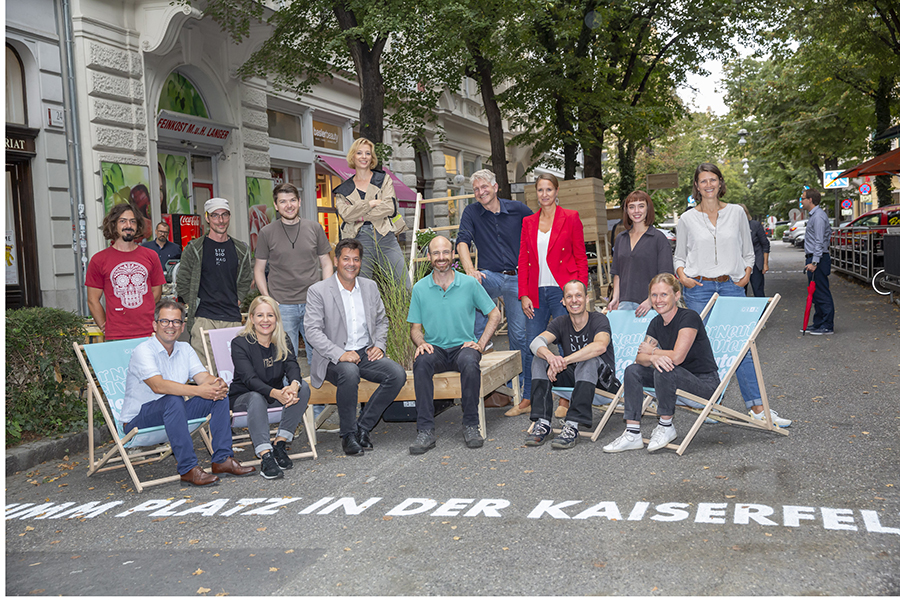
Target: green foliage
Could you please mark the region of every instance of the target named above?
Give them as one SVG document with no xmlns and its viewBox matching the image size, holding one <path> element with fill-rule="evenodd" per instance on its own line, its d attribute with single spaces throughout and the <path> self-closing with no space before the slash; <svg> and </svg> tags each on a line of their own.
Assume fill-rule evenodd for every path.
<svg viewBox="0 0 900 600">
<path fill-rule="evenodd" d="M 166 193 L 166 204 L 168 212 L 174 214 L 190 214 L 190 192 L 187 156 L 160 153 L 158 157 L 163 170 L 164 182 Z"/>
<path fill-rule="evenodd" d="M 386 346 L 386 355 L 406 369 L 411 371 L 416 347 L 410 338 L 410 325 L 407 321 L 411 297 L 411 293 L 402 282 L 396 280 L 390 268 L 383 267 L 390 261 L 383 260 L 375 263 L 373 276 L 378 286 L 389 324 Z M 413 284 L 427 274 L 430 263 L 420 263 L 416 265 Z"/>
<path fill-rule="evenodd" d="M 255 298 L 261 295 L 258 289 L 254 289 L 249 292 L 240 305 L 240 310 L 243 314 L 249 312 L 250 305 Z"/>
<path fill-rule="evenodd" d="M 778 240 L 782 239 L 784 232 L 790 225 L 777 225 L 774 231 L 773 239 Z"/>
<path fill-rule="evenodd" d="M 72 344 L 83 340 L 85 333 L 82 318 L 69 312 L 51 308 L 26 308 L 6 311 L 6 433 L 8 442 L 19 440 L 23 431 L 45 435 L 70 432 L 84 426 L 86 419 L 86 410 L 80 392 L 84 377 L 74 353 Z"/>
</svg>

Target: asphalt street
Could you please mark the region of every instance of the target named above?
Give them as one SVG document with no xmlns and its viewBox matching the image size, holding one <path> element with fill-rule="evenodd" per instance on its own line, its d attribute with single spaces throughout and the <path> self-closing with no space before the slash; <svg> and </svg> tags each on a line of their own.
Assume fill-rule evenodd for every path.
<svg viewBox="0 0 900 600">
<path fill-rule="evenodd" d="M 900 309 L 862 284 L 831 275 L 836 310 L 835 335 L 818 337 L 800 335 L 806 291 L 802 251 L 774 241 L 766 290 L 782 298 L 758 343 L 771 406 L 794 422 L 788 437 L 723 425 L 704 426 L 683 457 L 667 450 L 606 455 L 600 449 L 620 434 L 623 425 L 616 416 L 595 445 L 585 440 L 569 451 L 522 445 L 529 417 L 504 418 L 504 409 L 487 409 L 488 440 L 481 450 L 464 447 L 458 405 L 437 417 L 437 448 L 419 457 L 407 453 L 415 435 L 415 423 L 380 423 L 373 437 L 375 451 L 363 457 L 344 457 L 337 434 L 319 433 L 319 459 L 299 461 L 282 481 L 228 478 L 214 488 L 190 488 L 174 483 L 135 493 L 124 470 L 86 478 L 87 449 L 6 478 L 6 594 L 19 595 L 900 595 L 900 434 Z M 141 474 L 159 477 L 176 473 L 172 458 L 158 465 L 138 467 Z M 736 383 L 729 390 L 725 405 L 743 410 Z M 686 432 L 689 418 L 679 411 L 674 423 Z M 645 417 L 642 428 L 648 436 L 654 421 Z M 201 464 L 209 466 L 209 455 L 200 451 Z"/>
</svg>

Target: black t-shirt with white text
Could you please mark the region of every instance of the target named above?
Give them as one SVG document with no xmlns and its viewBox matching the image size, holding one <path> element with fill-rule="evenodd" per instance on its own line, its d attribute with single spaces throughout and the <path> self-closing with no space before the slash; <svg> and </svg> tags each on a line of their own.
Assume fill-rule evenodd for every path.
<svg viewBox="0 0 900 600">
<path fill-rule="evenodd" d="M 602 360 L 615 370 L 614 350 L 611 340 L 611 328 L 608 318 L 603 314 L 596 312 L 590 312 L 587 324 L 580 330 L 576 331 L 572 322 L 570 315 L 563 315 L 552 320 L 546 330 L 555 336 L 564 356 L 568 356 L 583 348 L 593 341 L 595 336 L 599 333 L 604 332 L 610 335 L 610 341 L 605 352 L 601 356 Z"/>
<path fill-rule="evenodd" d="M 241 321 L 241 315 L 237 300 L 237 281 L 238 259 L 234 241 L 230 238 L 224 242 L 213 241 L 207 236 L 204 240 L 200 283 L 198 295 L 198 306 L 196 316 L 210 319 L 237 322 Z"/>
</svg>

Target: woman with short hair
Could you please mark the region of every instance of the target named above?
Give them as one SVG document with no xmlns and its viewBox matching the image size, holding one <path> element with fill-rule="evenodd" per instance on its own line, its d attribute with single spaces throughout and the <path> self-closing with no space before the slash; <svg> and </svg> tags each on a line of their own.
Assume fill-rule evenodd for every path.
<svg viewBox="0 0 900 600">
<path fill-rule="evenodd" d="M 283 471 L 294 467 L 286 447 L 292 440 L 310 398 L 310 387 L 303 380 L 297 360 L 283 327 L 277 302 L 269 296 L 258 296 L 251 303 L 245 328 L 232 340 L 231 347 L 234 375 L 229 391 L 233 412 L 247 412 L 249 431 L 256 455 L 261 458 L 260 475 L 268 479 L 283 478 Z M 282 413 L 278 431 L 273 445 L 270 439 L 268 408 L 282 406 Z"/>
</svg>

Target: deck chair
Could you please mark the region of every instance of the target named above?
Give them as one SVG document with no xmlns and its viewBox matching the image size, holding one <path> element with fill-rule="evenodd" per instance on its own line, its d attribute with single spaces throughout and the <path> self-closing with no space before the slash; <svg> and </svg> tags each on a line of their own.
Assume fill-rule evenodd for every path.
<svg viewBox="0 0 900 600">
<path fill-rule="evenodd" d="M 83 345 L 76 342 L 73 346 L 86 378 L 88 391 L 89 477 L 97 472 L 126 468 L 138 493 L 147 487 L 179 480 L 181 476 L 177 475 L 149 481 L 140 481 L 133 466 L 164 460 L 172 453 L 164 426 L 159 426 L 141 429 L 133 428 L 126 433 L 123 428 L 120 413 L 124 400 L 126 375 L 133 349 L 148 338 L 141 338 Z M 94 399 L 98 404 L 113 440 L 113 447 L 95 462 L 94 431 Z M 213 452 L 210 439 L 203 426 L 210 417 L 189 420 L 188 425 L 190 433 L 199 433 L 209 452 Z M 151 449 L 128 453 L 130 449 L 151 447 Z"/>
<path fill-rule="evenodd" d="M 634 362 L 638 347 L 643 340 L 648 326 L 657 313 L 651 310 L 645 317 L 636 317 L 633 310 L 615 310 L 607 313 L 612 332 L 611 339 L 616 359 L 616 377 L 623 382 L 625 368 Z M 593 405 L 603 407 L 604 415 L 594 431 L 579 431 L 580 435 L 588 437 L 595 442 L 611 417 L 614 411 L 623 412 L 619 405 L 625 389 L 621 388 L 615 395 L 597 387 L 594 396 Z M 552 387 L 551 391 L 562 398 L 571 399 L 573 388 L 569 387 Z"/>
<path fill-rule="evenodd" d="M 757 347 L 756 340 L 780 299 L 780 294 L 770 298 L 715 297 L 711 300 L 713 304 L 705 325 L 719 370 L 720 384 L 709 398 L 703 398 L 682 390 L 677 390 L 676 408 L 697 414 L 692 426 L 680 443 L 666 445 L 679 455 L 683 454 L 702 425 L 711 421 L 775 432 L 787 436 L 788 432 L 774 424 L 772 420 Z M 760 390 L 765 418 L 759 421 L 748 415 L 721 405 L 726 389 L 736 373 L 739 365 L 748 352 L 752 355 L 755 373 Z M 645 387 L 645 392 L 653 395 L 653 390 Z"/>
<path fill-rule="evenodd" d="M 616 358 L 616 375 L 620 382 L 624 382 L 624 372 L 627 367 L 634 363 L 640 343 L 644 340 L 649 323 L 657 316 L 656 311 L 651 310 L 643 317 L 636 317 L 633 310 L 614 310 L 606 314 L 610 322 L 612 333 L 611 337 Z M 595 443 L 614 412 L 621 414 L 624 412 L 624 385 L 617 394 L 613 395 L 603 390 L 596 390 L 594 405 L 598 404 L 598 396 L 606 406 L 603 417 L 591 435 L 591 440 Z M 714 304 L 718 296 L 714 294 L 701 313 L 701 318 L 705 318 Z M 642 411 L 647 412 L 653 397 L 646 393 Z M 644 392 L 650 392 L 649 388 Z"/>
<path fill-rule="evenodd" d="M 200 329 L 205 355 L 212 372 L 220 377 L 230 386 L 234 376 L 234 368 L 231 356 L 231 341 L 244 327 L 233 327 L 213 330 Z M 312 409 L 309 405 L 303 417 L 304 426 L 312 451 L 290 454 L 289 458 L 296 459 L 310 457 L 317 459 L 317 452 L 315 446 L 315 439 L 309 433 L 313 426 Z M 244 429 L 248 427 L 247 412 L 232 412 L 232 428 Z M 282 410 L 280 406 L 268 408 L 268 418 L 270 426 L 281 422 Z M 238 447 L 251 445 L 249 433 L 233 436 L 233 445 Z M 241 461 L 244 465 L 253 466 L 261 463 L 260 458 L 252 461 Z"/>
</svg>

